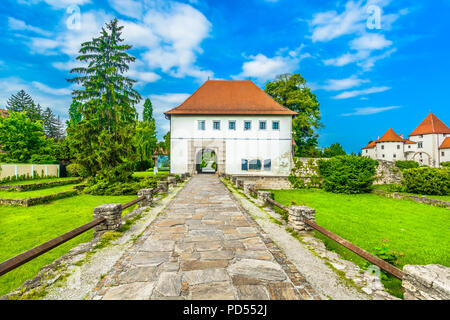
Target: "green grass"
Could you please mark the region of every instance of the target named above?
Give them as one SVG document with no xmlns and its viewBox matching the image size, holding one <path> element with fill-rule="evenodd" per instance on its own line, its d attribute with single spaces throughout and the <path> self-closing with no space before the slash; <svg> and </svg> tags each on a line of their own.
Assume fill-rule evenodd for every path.
<svg viewBox="0 0 450 320">
<path fill-rule="evenodd" d="M 429 264 L 440 264 L 450 267 L 450 213 L 448 209 L 417 203 L 410 200 L 400 200 L 388 198 L 374 194 L 349 195 L 328 193 L 322 190 L 272 190 L 275 200 L 285 205 L 305 205 L 316 209 L 316 220 L 318 224 L 371 253 L 376 254 L 375 247 L 385 246 L 403 255 L 399 258 L 398 263 L 400 269 L 406 264 L 424 265 Z M 345 258 L 354 262 L 360 266 L 366 265 L 365 260 L 324 236 L 316 232 L 316 236 L 324 240 L 328 248 L 337 252 Z M 401 282 L 393 277 L 383 281 L 388 291 L 397 296 L 401 296 Z"/>
<path fill-rule="evenodd" d="M 403 192 L 399 192 L 402 194 L 416 196 L 420 196 L 427 197 L 427 198 L 439 200 L 446 201 L 450 202 L 450 195 L 443 196 L 433 195 L 426 195 L 409 193 Z M 374 189 L 379 190 L 385 191 L 389 191 L 389 184 L 385 184 L 383 185 L 374 185 Z"/>
<path fill-rule="evenodd" d="M 0 185 L 9 185 L 13 186 L 18 185 L 32 184 L 43 183 L 53 182 L 60 181 L 64 181 L 78 179 L 75 177 L 66 177 L 62 178 L 51 178 L 35 179 L 27 180 L 15 181 L 11 181 L 0 183 Z"/>
<path fill-rule="evenodd" d="M 54 194 L 61 192 L 71 191 L 75 190 L 72 188 L 76 185 L 74 184 L 69 184 L 71 185 L 67 185 L 59 186 L 51 188 L 34 190 L 21 192 L 11 191 L 0 191 L 0 198 L 9 199 L 22 199 L 39 197 Z"/>
<path fill-rule="evenodd" d="M 165 177 L 169 176 L 170 171 L 159 171 L 155 176 L 152 170 L 150 173 L 149 171 L 145 171 L 143 172 L 135 172 L 133 175 L 133 177 L 139 178 L 146 177 L 156 177 L 160 178 L 161 177 Z"/>
<path fill-rule="evenodd" d="M 0 207 L 0 262 L 4 261 L 67 232 L 93 220 L 93 208 L 103 204 L 114 203 L 124 204 L 136 198 L 136 196 L 103 196 L 81 195 L 76 197 L 61 199 L 48 204 L 25 208 L 21 207 Z M 24 281 L 33 278 L 43 266 L 52 262 L 80 243 L 92 240 L 93 231 L 92 229 L 77 237 L 8 273 L 0 277 L 0 296 L 5 294 L 21 285 Z"/>
</svg>

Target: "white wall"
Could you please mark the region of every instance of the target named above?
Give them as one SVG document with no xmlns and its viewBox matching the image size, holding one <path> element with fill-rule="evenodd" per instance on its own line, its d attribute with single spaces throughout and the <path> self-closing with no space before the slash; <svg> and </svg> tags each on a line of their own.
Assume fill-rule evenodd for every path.
<svg viewBox="0 0 450 320">
<path fill-rule="evenodd" d="M 443 162 L 450 162 L 450 149 L 441 149 L 440 151 L 441 155 L 440 159 L 441 161 L 440 160 L 441 164 Z M 441 154 L 444 153 L 444 155 Z"/>
<path fill-rule="evenodd" d="M 226 144 L 226 174 L 233 174 L 283 175 L 289 175 L 291 167 L 292 137 L 292 116 L 175 116 L 171 115 L 171 172 L 176 173 L 182 173 L 187 171 L 188 157 L 188 144 L 190 140 L 225 140 Z M 246 159 L 250 160 L 257 159 L 263 161 L 270 158 L 272 162 L 272 167 L 270 172 L 262 170 L 257 172 L 245 171 L 241 171 L 241 159 Z M 206 127 L 204 131 L 198 129 L 198 120 L 205 120 Z M 248 120 L 252 122 L 251 130 L 244 130 L 244 121 Z M 236 130 L 229 130 L 228 126 L 230 120 L 236 121 Z M 272 121 L 280 121 L 279 130 L 272 130 Z M 260 130 L 259 126 L 260 119 L 266 121 L 266 130 Z M 220 121 L 221 126 L 219 130 L 213 130 L 213 121 Z"/>
<path fill-rule="evenodd" d="M 433 167 L 438 167 L 440 162 L 444 162 L 440 159 L 441 157 L 439 151 L 440 146 L 448 135 L 440 134 L 429 134 L 421 136 L 411 136 L 409 140 L 416 142 L 423 142 L 423 148 L 417 148 L 417 152 L 422 153 L 423 164 L 428 165 L 428 159 L 427 154 L 431 157 L 431 161 L 430 165 Z M 414 159 L 420 159 L 420 154 Z"/>
<path fill-rule="evenodd" d="M 381 142 L 376 144 L 375 153 L 376 151 L 376 159 L 390 161 L 394 161 L 405 160 L 404 147 L 404 143 L 402 142 Z M 395 155 L 396 157 L 393 156 Z"/>
</svg>

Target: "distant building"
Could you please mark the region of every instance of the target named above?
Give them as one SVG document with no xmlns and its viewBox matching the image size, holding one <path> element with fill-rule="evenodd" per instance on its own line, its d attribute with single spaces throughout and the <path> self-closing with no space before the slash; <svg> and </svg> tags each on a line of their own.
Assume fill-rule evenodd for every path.
<svg viewBox="0 0 450 320">
<path fill-rule="evenodd" d="M 450 129 L 431 112 L 414 131 L 409 134 L 409 139 L 406 139 L 396 133 L 390 128 L 385 134 L 362 149 L 362 155 L 378 160 L 394 161 L 403 160 L 412 160 L 417 162 L 422 165 L 426 165 L 432 167 L 439 167 L 442 162 L 450 161 Z"/>
<path fill-rule="evenodd" d="M 171 143 L 170 158 L 170 167 L 171 173 L 198 172 L 213 172 L 244 175 L 289 176 L 292 165 L 292 151 L 293 147 L 292 130 L 292 119 L 297 113 L 280 105 L 251 81 L 228 81 L 208 80 L 184 102 L 177 107 L 165 113 L 166 117 L 170 120 Z M 207 168 L 203 165 L 207 162 Z"/>
<path fill-rule="evenodd" d="M 0 110 L 0 117 L 7 117 L 9 116 L 9 112 L 7 110 L 1 109 Z"/>
</svg>

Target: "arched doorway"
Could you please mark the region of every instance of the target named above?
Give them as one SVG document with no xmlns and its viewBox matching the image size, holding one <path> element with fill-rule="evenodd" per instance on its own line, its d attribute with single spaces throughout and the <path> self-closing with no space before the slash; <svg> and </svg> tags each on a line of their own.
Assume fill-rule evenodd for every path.
<svg viewBox="0 0 450 320">
<path fill-rule="evenodd" d="M 417 162 L 421 165 L 424 165 L 431 166 L 431 157 L 428 153 L 424 152 L 417 152 L 413 155 L 412 160 Z"/>
<path fill-rule="evenodd" d="M 197 173 L 208 173 L 215 174 L 217 171 L 217 157 L 215 151 L 211 149 L 202 149 L 197 153 L 196 158 L 196 169 Z"/>
</svg>

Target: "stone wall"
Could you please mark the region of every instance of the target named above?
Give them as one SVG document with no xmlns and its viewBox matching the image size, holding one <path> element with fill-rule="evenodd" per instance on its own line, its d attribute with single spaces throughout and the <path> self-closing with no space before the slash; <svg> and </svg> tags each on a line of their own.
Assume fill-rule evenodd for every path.
<svg viewBox="0 0 450 320">
<path fill-rule="evenodd" d="M 420 203 L 424 203 L 430 205 L 447 208 L 450 208 L 450 202 L 446 201 L 428 198 L 424 196 L 419 196 L 407 195 L 395 192 L 389 192 L 381 190 L 374 190 L 371 192 L 382 195 L 386 197 L 397 199 L 407 199 Z"/>
<path fill-rule="evenodd" d="M 396 167 L 394 162 L 386 161 L 382 160 L 378 160 L 379 165 L 377 166 L 376 171 L 376 180 L 374 183 L 375 185 L 380 184 L 400 184 L 403 178 L 402 175 L 401 170 Z"/>
<path fill-rule="evenodd" d="M 402 285 L 404 289 L 404 300 L 450 300 L 450 268 L 440 265 L 434 264 L 436 265 L 405 265 L 403 269 L 405 275 L 402 282 Z"/>
<path fill-rule="evenodd" d="M 289 184 L 288 176 L 254 176 L 236 175 L 232 177 L 243 181 L 243 183 L 250 183 L 254 184 L 256 189 L 290 189 L 291 187 L 290 182 Z"/>
<path fill-rule="evenodd" d="M 27 207 L 41 204 L 46 203 L 51 201 L 74 196 L 78 194 L 78 191 L 74 190 L 72 191 L 67 191 L 49 195 L 39 197 L 22 199 L 8 199 L 0 198 L 0 205 L 7 205 L 20 206 Z"/>
<path fill-rule="evenodd" d="M 82 178 L 74 178 L 74 179 L 58 181 L 49 182 L 41 183 L 32 183 L 33 180 L 30 180 L 30 184 L 28 184 L 14 185 L 14 182 L 12 182 L 8 185 L 0 185 L 0 190 L 8 190 L 13 189 L 16 191 L 34 190 L 38 189 L 42 189 L 52 187 L 65 185 L 70 184 L 78 183 L 82 181 Z"/>
</svg>

